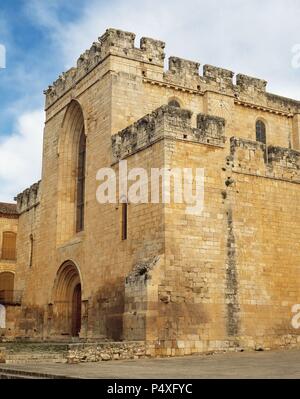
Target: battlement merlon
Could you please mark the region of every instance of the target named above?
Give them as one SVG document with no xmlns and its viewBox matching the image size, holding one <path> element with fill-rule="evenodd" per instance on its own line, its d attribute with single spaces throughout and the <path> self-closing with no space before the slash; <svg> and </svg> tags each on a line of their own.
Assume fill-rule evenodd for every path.
<svg viewBox="0 0 300 399">
<path fill-rule="evenodd" d="M 234 72 L 233 72 L 229 70 L 217 67 L 210 65 L 204 65 L 203 70 L 203 75 L 206 80 L 215 82 L 219 84 L 224 84 L 231 87 L 233 86 L 233 82 Z"/>
<path fill-rule="evenodd" d="M 192 78 L 193 77 L 199 77 L 199 73 L 200 63 L 184 59 L 177 57 L 170 57 L 169 60 L 169 70 L 166 74 L 184 76 L 184 77 L 188 76 Z"/>
<path fill-rule="evenodd" d="M 39 181 L 26 189 L 15 198 L 15 201 L 17 201 L 17 210 L 19 214 L 21 214 L 25 212 L 30 210 L 40 204 L 40 197 L 41 191 L 40 189 L 41 185 L 41 181 Z"/>
<path fill-rule="evenodd" d="M 164 51 L 165 43 L 161 41 L 144 37 L 140 41 L 140 48 L 135 48 L 135 41 L 136 35 L 133 33 L 110 28 L 99 38 L 100 47 L 103 54 L 103 58 L 110 54 L 120 55 L 129 57 L 131 56 L 140 61 L 156 64 L 160 66 L 163 66 L 165 55 Z"/>
<path fill-rule="evenodd" d="M 236 82 L 241 91 L 245 91 L 254 90 L 256 91 L 266 93 L 267 81 L 260 79 L 241 74 L 236 75 Z"/>
<path fill-rule="evenodd" d="M 232 137 L 230 140 L 230 159 L 234 171 L 255 174 L 261 176 L 266 176 L 272 178 L 282 179 L 296 183 L 300 183 L 300 152 L 289 148 L 274 146 L 266 146 L 265 144 L 250 140 L 236 137 Z"/>
<path fill-rule="evenodd" d="M 237 74 L 236 77 L 236 84 L 234 84 L 233 80 L 235 73 L 232 71 L 226 69 L 220 68 L 210 65 L 204 65 L 203 71 L 203 75 L 207 82 L 211 81 L 229 88 L 234 89 L 237 94 L 241 94 L 245 93 L 250 94 L 253 92 L 257 92 L 266 93 L 267 81 L 242 74 Z"/>
<path fill-rule="evenodd" d="M 146 115 L 130 126 L 118 133 L 112 136 L 112 146 L 113 164 L 135 153 L 144 149 L 160 140 L 165 138 L 209 145 L 223 148 L 225 143 L 225 119 L 209 115 L 201 114 L 197 115 L 197 128 L 191 126 L 192 118 L 192 111 L 166 105 L 159 107 L 159 108 L 150 114 Z"/>
<path fill-rule="evenodd" d="M 272 164 L 276 164 L 282 167 L 290 168 L 295 170 L 300 178 L 300 152 L 298 151 L 287 148 L 284 148 L 276 146 L 268 146 L 268 162 Z"/>
</svg>

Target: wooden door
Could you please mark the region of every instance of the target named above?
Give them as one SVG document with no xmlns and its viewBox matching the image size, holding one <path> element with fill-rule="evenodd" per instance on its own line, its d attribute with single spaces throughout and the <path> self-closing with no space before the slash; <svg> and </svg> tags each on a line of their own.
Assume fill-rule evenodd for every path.
<svg viewBox="0 0 300 399">
<path fill-rule="evenodd" d="M 3 301 L 1 302 L 7 303 L 12 302 L 13 298 L 14 284 L 14 274 L 9 272 L 2 272 L 4 273 L 0 273 L 0 302 Z"/>
<path fill-rule="evenodd" d="M 77 335 L 78 337 L 81 329 L 81 284 L 77 284 L 75 288 L 73 293 L 72 308 L 72 336 L 76 337 Z"/>
</svg>

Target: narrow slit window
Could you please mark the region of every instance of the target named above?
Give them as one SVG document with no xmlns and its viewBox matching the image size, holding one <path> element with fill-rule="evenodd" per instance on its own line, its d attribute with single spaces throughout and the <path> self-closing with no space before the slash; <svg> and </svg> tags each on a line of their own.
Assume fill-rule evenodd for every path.
<svg viewBox="0 0 300 399">
<path fill-rule="evenodd" d="M 123 203 L 122 206 L 122 240 L 127 240 L 128 232 L 128 205 L 127 203 Z"/>
<path fill-rule="evenodd" d="M 86 159 L 86 137 L 84 131 L 82 131 L 79 144 L 78 158 L 77 179 L 77 203 L 76 226 L 76 232 L 84 231 L 84 222 L 85 200 L 85 181 Z"/>
</svg>

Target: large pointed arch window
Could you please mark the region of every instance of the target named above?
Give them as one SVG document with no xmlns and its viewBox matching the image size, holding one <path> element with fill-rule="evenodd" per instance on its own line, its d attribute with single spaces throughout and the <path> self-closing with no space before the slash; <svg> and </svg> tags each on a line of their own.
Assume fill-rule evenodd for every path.
<svg viewBox="0 0 300 399">
<path fill-rule="evenodd" d="M 78 150 L 78 156 L 77 179 L 77 196 L 76 207 L 77 205 L 76 214 L 76 232 L 84 231 L 84 221 L 85 199 L 85 183 L 86 161 L 86 136 L 83 128 L 80 138 Z"/>
<path fill-rule="evenodd" d="M 59 164 L 58 192 L 57 201 L 57 245 L 61 245 L 70 240 L 78 233 L 84 229 L 85 197 L 86 150 L 86 141 L 87 133 L 85 127 L 85 121 L 82 108 L 78 101 L 72 100 L 68 106 L 65 113 L 59 141 L 59 156 L 58 160 Z"/>
</svg>

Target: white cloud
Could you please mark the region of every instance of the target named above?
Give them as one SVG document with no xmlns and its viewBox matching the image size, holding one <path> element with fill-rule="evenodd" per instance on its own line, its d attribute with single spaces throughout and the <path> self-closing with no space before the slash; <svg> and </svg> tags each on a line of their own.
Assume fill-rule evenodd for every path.
<svg viewBox="0 0 300 399">
<path fill-rule="evenodd" d="M 40 178 L 42 149 L 42 135 L 44 123 L 44 112 L 41 110 L 35 110 L 23 114 L 18 118 L 15 129 L 15 133 L 5 138 L 0 141 L 0 201 L 12 201 L 15 196 Z"/>
</svg>

